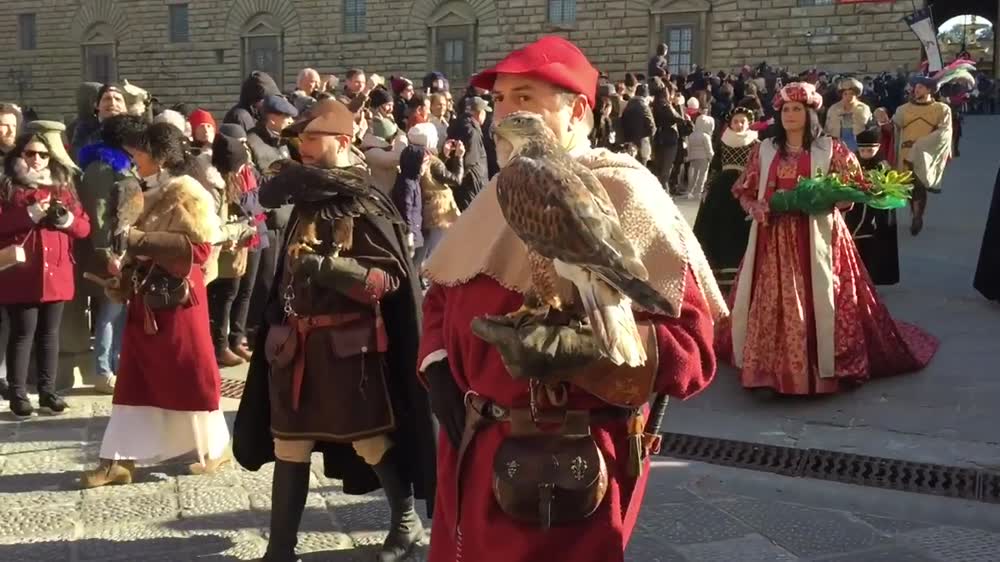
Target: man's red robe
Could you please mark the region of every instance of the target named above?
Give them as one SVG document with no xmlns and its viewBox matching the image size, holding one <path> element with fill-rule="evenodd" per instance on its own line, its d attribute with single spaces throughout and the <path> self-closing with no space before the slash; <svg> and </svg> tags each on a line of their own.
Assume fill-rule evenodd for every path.
<svg viewBox="0 0 1000 562">
<path fill-rule="evenodd" d="M 437 488 L 429 562 L 527 562 L 532 561 L 623 562 L 625 548 L 635 524 L 645 487 L 649 467 L 637 481 L 627 476 L 627 426 L 624 420 L 592 425 L 593 435 L 607 462 L 610 483 L 601 507 L 589 518 L 576 524 L 554 527 L 546 531 L 511 520 L 497 505 L 491 491 L 493 457 L 509 429 L 509 424 L 494 424 L 480 431 L 467 451 L 463 469 L 461 522 L 456 533 L 456 452 L 442 432 L 438 449 Z M 455 380 L 463 391 L 472 390 L 506 407 L 528 407 L 528 383 L 513 379 L 506 371 L 498 351 L 471 333 L 470 322 L 477 316 L 503 314 L 519 309 L 523 296 L 504 288 L 491 278 L 481 275 L 454 287 L 434 285 L 424 298 L 423 334 L 418 364 L 431 353 L 445 350 Z M 689 268 L 680 318 L 654 318 L 659 348 L 659 370 L 655 391 L 684 399 L 707 387 L 717 369 L 713 348 L 713 325 L 709 309 Z M 581 391 L 571 393 L 569 407 L 577 409 L 601 408 L 607 405 Z"/>
</svg>

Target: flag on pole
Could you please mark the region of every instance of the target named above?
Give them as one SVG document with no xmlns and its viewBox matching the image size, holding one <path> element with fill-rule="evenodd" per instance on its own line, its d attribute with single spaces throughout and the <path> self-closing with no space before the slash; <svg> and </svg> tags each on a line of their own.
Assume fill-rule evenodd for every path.
<svg viewBox="0 0 1000 562">
<path fill-rule="evenodd" d="M 927 55 L 928 67 L 928 72 L 931 73 L 937 72 L 943 68 L 943 63 L 937 37 L 937 30 L 932 17 L 930 7 L 925 7 L 917 10 L 910 15 L 904 16 L 904 20 L 921 43 Z"/>
</svg>

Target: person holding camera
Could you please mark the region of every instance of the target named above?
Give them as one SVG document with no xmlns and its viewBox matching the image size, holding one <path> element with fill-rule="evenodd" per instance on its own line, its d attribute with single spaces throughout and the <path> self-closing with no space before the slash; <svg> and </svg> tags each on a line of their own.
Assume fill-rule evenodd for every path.
<svg viewBox="0 0 1000 562">
<path fill-rule="evenodd" d="M 37 342 L 37 385 L 40 409 L 56 415 L 64 412 L 68 404 L 54 391 L 58 366 L 59 336 L 64 303 L 72 299 L 75 291 L 74 268 L 71 252 L 73 241 L 87 237 L 91 226 L 72 184 L 72 173 L 53 156 L 47 137 L 37 133 L 27 133 L 19 137 L 4 161 L 4 174 L 0 182 L 0 253 L 7 257 L 0 261 L 0 302 L 10 318 L 11 331 L 7 346 L 8 375 L 10 411 L 18 418 L 29 418 L 34 409 L 28 397 L 26 385 L 33 343 Z"/>
</svg>

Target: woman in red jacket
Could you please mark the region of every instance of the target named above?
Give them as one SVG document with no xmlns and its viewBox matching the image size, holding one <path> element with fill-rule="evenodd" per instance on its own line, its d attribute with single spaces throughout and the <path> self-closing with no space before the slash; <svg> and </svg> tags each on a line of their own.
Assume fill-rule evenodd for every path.
<svg viewBox="0 0 1000 562">
<path fill-rule="evenodd" d="M 74 188 L 69 170 L 52 158 L 48 141 L 42 135 L 28 134 L 20 137 L 4 162 L 4 175 L 0 182 L 0 248 L 18 247 L 18 262 L 0 271 L 0 303 L 6 310 L 12 324 L 7 351 L 10 410 L 18 418 L 27 418 L 34 412 L 26 388 L 32 344 L 37 341 L 39 408 L 55 414 L 63 412 L 68 405 L 55 393 L 54 384 L 58 366 L 59 334 L 64 302 L 74 297 L 74 266 L 71 256 L 72 240 L 87 237 L 90 232 L 89 220 L 82 208 Z"/>
</svg>

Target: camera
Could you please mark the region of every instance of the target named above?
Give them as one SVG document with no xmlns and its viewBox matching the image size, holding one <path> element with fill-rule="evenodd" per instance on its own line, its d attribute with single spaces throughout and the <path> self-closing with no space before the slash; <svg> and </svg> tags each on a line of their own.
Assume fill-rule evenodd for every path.
<svg viewBox="0 0 1000 562">
<path fill-rule="evenodd" d="M 44 221 L 49 226 L 55 227 L 65 222 L 66 218 L 69 214 L 69 210 L 67 208 L 61 201 L 53 200 L 48 207 Z"/>
</svg>

